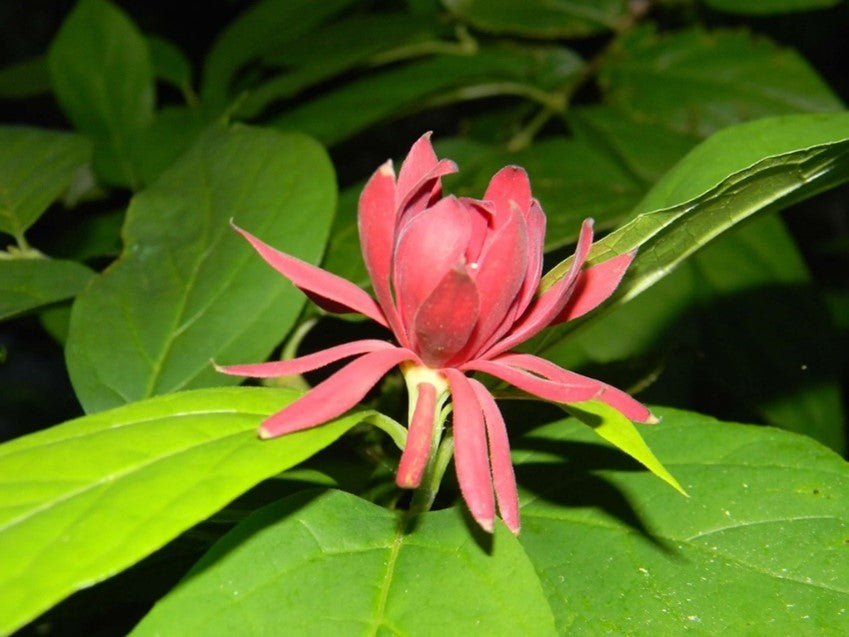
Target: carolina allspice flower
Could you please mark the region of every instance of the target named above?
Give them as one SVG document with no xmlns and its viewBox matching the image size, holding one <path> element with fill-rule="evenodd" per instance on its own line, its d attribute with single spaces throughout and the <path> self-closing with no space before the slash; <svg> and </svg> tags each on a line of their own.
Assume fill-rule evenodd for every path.
<svg viewBox="0 0 849 637">
<path fill-rule="evenodd" d="M 391 330 L 397 343 L 372 339 L 355 341 L 291 360 L 218 368 L 228 374 L 256 377 L 274 377 L 304 373 L 352 356 L 357 358 L 261 424 L 260 437 L 269 438 L 320 425 L 353 408 L 390 368 L 400 365 L 410 391 L 411 411 L 407 440 L 395 479 L 401 488 L 418 488 L 431 454 L 435 420 L 442 404 L 451 396 L 456 474 L 464 500 L 476 521 L 487 531 L 493 531 L 496 507 L 507 527 L 517 534 L 520 527 L 517 492 L 505 422 L 489 389 L 468 374 L 475 372 L 491 375 L 544 400 L 567 404 L 594 399 L 605 402 L 635 422 L 656 422 L 648 409 L 625 393 L 604 383 L 564 369 L 539 357 L 509 351 L 550 325 L 572 320 L 595 308 L 612 294 L 635 255 L 629 252 L 583 270 L 592 240 L 592 220 L 583 221 L 571 269 L 553 285 L 539 294 L 546 218 L 538 201 L 532 197 L 527 173 L 518 166 L 506 166 L 493 177 L 482 200 L 441 195 L 441 177 L 458 169 L 451 160 L 437 160 L 427 133 L 412 146 L 396 179 L 391 160 L 376 169 L 360 196 L 358 218 L 361 249 L 377 300 L 351 282 L 278 251 L 242 229 L 236 228 L 268 263 L 328 312 L 359 312 Z"/>
</svg>

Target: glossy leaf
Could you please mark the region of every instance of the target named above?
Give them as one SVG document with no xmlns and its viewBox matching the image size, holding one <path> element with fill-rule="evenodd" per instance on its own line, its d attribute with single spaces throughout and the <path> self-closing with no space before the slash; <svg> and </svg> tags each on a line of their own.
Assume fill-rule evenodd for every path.
<svg viewBox="0 0 849 637">
<path fill-rule="evenodd" d="M 619 303 L 632 298 L 649 287 L 709 241 L 758 212 L 776 210 L 849 180 L 849 113 L 802 115 L 765 119 L 725 129 L 694 149 L 650 191 L 633 212 L 633 219 L 595 244 L 589 262 L 596 263 L 637 248 L 640 252 L 614 295 Z M 551 285 L 568 267 L 568 259 L 543 278 L 543 288 Z M 549 331 L 549 339 L 562 337 L 563 327 Z"/>
<path fill-rule="evenodd" d="M 465 55 L 442 55 L 372 74 L 324 94 L 277 117 L 272 122 L 276 127 L 307 132 L 327 144 L 335 144 L 380 121 L 440 104 L 499 95 L 511 95 L 544 101 L 558 99 L 546 92 L 556 88 L 561 89 L 576 80 L 583 64 L 576 54 L 565 48 L 549 47 L 527 50 L 504 47 L 490 47 Z"/>
<path fill-rule="evenodd" d="M 37 308 L 70 298 L 78 294 L 95 274 L 86 267 L 78 263 L 70 261 L 35 258 L 0 258 L 0 320 L 4 320 Z"/>
<path fill-rule="evenodd" d="M 0 130 L 0 231 L 19 237 L 36 221 L 70 184 L 76 171 L 90 159 L 91 146 L 83 136 L 63 132 L 20 126 L 2 126 Z"/>
<path fill-rule="evenodd" d="M 291 467 L 333 442 L 360 419 L 356 413 L 312 430 L 263 442 L 255 435 L 260 421 L 298 396 L 294 392 L 255 388 L 230 388 L 171 394 L 76 420 L 0 445 L 0 605 L 0 632 L 9 633 L 70 593 L 119 572 L 205 518 L 260 481 Z"/>
<path fill-rule="evenodd" d="M 478 0 L 442 0 L 446 7 L 461 19 L 467 21 L 477 28 L 487 31 L 543 38 L 565 38 L 585 36 L 614 29 L 627 13 L 626 1 L 620 0 Z"/>
<path fill-rule="evenodd" d="M 849 533 L 849 468 L 839 456 L 805 437 L 774 429 L 723 423 L 697 414 L 657 408 L 663 424 L 642 430 L 648 444 L 684 485 L 691 497 L 685 498 L 595 442 L 594 435 L 572 420 L 546 425 L 514 441 L 518 482 L 527 489 L 520 502 L 523 525 L 520 541 L 538 572 L 554 613 L 559 634 L 597 634 L 600 628 L 611 634 L 658 635 L 693 630 L 703 634 L 751 634 L 765 628 L 775 634 L 841 635 L 849 631 L 849 554 L 844 546 Z"/>
<path fill-rule="evenodd" d="M 108 183 L 136 187 L 139 180 L 133 157 L 134 137 L 149 124 L 153 116 L 154 91 L 153 70 L 145 38 L 123 12 L 105 0 L 80 0 L 68 16 L 50 47 L 48 59 L 54 93 L 63 111 L 79 130 L 90 135 L 95 143 L 94 166 L 100 177 Z"/>
<path fill-rule="evenodd" d="M 254 634 L 296 633 L 301 635 L 454 634 L 516 635 L 555 635 L 552 617 L 537 578 L 517 540 L 500 524 L 494 537 L 475 540 L 468 524 L 456 509 L 428 513 L 416 520 L 405 534 L 396 514 L 342 491 L 300 493 L 257 512 L 216 544 L 176 589 L 157 604 L 132 635 L 180 634 L 187 635 L 222 635 L 243 633 L 247 625 Z"/>
<path fill-rule="evenodd" d="M 210 130 L 150 188 L 136 195 L 131 203 L 123 233 L 126 244 L 122 256 L 78 298 L 73 308 L 66 354 L 71 381 L 85 410 L 96 411 L 155 395 L 190 388 L 239 382 L 215 372 L 209 359 L 224 363 L 263 360 L 292 326 L 305 297 L 263 262 L 227 223 L 231 218 L 279 249 L 313 262 L 319 259 L 329 227 L 335 199 L 334 173 L 324 151 L 313 141 L 300 135 L 237 126 Z"/>
<path fill-rule="evenodd" d="M 606 100 L 634 118 L 668 127 L 679 132 L 704 136 L 728 125 L 761 117 L 783 114 L 840 110 L 844 106 L 805 60 L 792 50 L 780 48 L 763 38 L 756 38 L 743 31 L 682 31 L 663 36 L 642 28 L 631 34 L 602 69 L 599 79 L 606 93 Z"/>
<path fill-rule="evenodd" d="M 252 60 L 274 50 L 299 37 L 351 4 L 353 0 L 330 0 L 318 3 L 307 0 L 264 0 L 251 6 L 223 30 L 213 45 L 206 58 L 201 95 L 207 106 L 214 110 L 224 107 L 234 91 L 234 77 L 239 69 Z"/>
</svg>

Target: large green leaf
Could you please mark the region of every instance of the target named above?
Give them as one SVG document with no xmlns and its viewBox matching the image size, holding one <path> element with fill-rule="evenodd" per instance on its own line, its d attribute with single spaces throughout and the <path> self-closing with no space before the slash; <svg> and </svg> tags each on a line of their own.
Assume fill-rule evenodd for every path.
<svg viewBox="0 0 849 637">
<path fill-rule="evenodd" d="M 318 3 L 311 0 L 264 0 L 253 5 L 227 26 L 214 43 L 206 58 L 201 96 L 206 105 L 213 109 L 223 108 L 232 94 L 234 77 L 239 70 L 251 61 L 299 37 L 351 4 L 353 0 L 330 0 Z"/>
<path fill-rule="evenodd" d="M 0 445 L 0 633 L 9 633 L 67 595 L 122 570 L 202 520 L 257 483 L 304 460 L 338 438 L 360 419 L 356 413 L 312 430 L 261 442 L 255 432 L 261 420 L 298 396 L 290 391 L 253 388 L 229 388 L 172 394 L 82 418 Z"/>
<path fill-rule="evenodd" d="M 722 130 L 694 149 L 650 191 L 633 212 L 633 219 L 595 244 L 589 261 L 593 263 L 639 248 L 639 253 L 618 289 L 615 297 L 619 303 L 638 295 L 711 240 L 756 213 L 776 210 L 849 180 L 849 113 L 787 116 L 755 121 Z M 568 260 L 552 270 L 543 280 L 543 287 L 549 286 L 566 271 Z M 549 330 L 547 339 L 560 339 L 563 327 Z"/>
<path fill-rule="evenodd" d="M 154 85 L 153 69 L 145 38 L 123 12 L 105 0 L 80 0 L 66 19 L 50 48 L 48 58 L 53 89 L 63 111 L 78 129 L 90 135 L 95 143 L 94 164 L 99 176 L 109 183 L 137 187 L 139 183 L 133 148 L 135 136 L 146 127 L 153 117 Z"/>
<path fill-rule="evenodd" d="M 335 144 L 380 121 L 444 103 L 502 95 L 515 95 L 549 103 L 560 98 L 547 92 L 562 88 L 577 79 L 583 63 L 575 53 L 562 47 L 521 48 L 500 46 L 482 48 L 473 53 L 461 55 L 442 55 L 374 73 L 317 97 L 284 113 L 271 121 L 276 127 L 307 132 L 327 144 Z"/>
<path fill-rule="evenodd" d="M 4 126 L 0 128 L 0 231 L 20 237 L 62 193 L 68 186 L 77 170 L 90 159 L 91 151 L 90 143 L 79 135 L 37 128 Z"/>
<path fill-rule="evenodd" d="M 72 383 L 85 410 L 94 411 L 175 390 L 238 382 L 213 371 L 211 357 L 223 363 L 262 361 L 292 326 L 305 297 L 273 271 L 228 225 L 229 218 L 277 248 L 315 263 L 322 251 L 333 213 L 335 188 L 332 166 L 323 150 L 313 141 L 300 135 L 237 126 L 211 129 L 151 187 L 133 197 L 124 229 L 125 248 L 121 257 L 78 298 L 73 308 L 66 354 Z"/>
<path fill-rule="evenodd" d="M 564 38 L 585 36 L 614 29 L 627 13 L 627 2 L 620 0 L 442 0 L 446 7 L 461 19 L 482 30 L 498 33 L 505 33 L 544 38 Z"/>
<path fill-rule="evenodd" d="M 39 307 L 67 299 L 79 293 L 92 277 L 94 273 L 86 267 L 73 261 L 32 258 L 22 258 L 10 259 L 0 257 L 0 321 Z"/>
<path fill-rule="evenodd" d="M 415 521 L 409 532 L 405 532 L 395 514 L 349 494 L 333 491 L 300 493 L 257 512 L 216 544 L 173 592 L 164 598 L 132 634 L 230 635 L 243 633 L 249 625 L 251 634 L 346 635 L 550 635 L 555 634 L 551 612 L 535 574 L 517 540 L 500 524 L 494 538 L 475 540 L 469 525 L 455 508 L 425 515 Z"/>
<path fill-rule="evenodd" d="M 774 429 L 723 423 L 697 414 L 657 408 L 662 424 L 640 429 L 650 446 L 682 483 L 691 497 L 686 499 L 611 451 L 596 444 L 593 434 L 572 420 L 546 425 L 514 441 L 518 481 L 523 485 L 521 542 L 539 575 L 562 634 L 676 635 L 691 630 L 699 634 L 778 634 L 841 635 L 849 632 L 849 550 L 849 467 L 839 456 L 805 437 Z"/>
<path fill-rule="evenodd" d="M 843 108 L 842 103 L 803 58 L 792 50 L 779 48 L 767 40 L 742 31 L 712 31 L 691 30 L 659 35 L 650 30 L 640 29 L 631 34 L 602 68 L 600 80 L 608 101 L 637 119 L 658 124 L 682 132 L 704 136 L 728 125 L 760 117 L 808 111 L 833 111 Z"/>
</svg>

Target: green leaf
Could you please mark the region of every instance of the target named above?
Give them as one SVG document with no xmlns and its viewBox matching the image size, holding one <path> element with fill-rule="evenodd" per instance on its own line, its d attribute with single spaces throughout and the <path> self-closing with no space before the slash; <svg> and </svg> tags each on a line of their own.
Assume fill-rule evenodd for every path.
<svg viewBox="0 0 849 637">
<path fill-rule="evenodd" d="M 87 140 L 80 135 L 22 126 L 2 126 L 0 130 L 0 231 L 19 238 L 63 192 L 71 182 L 77 170 L 90 159 L 91 147 Z"/>
<path fill-rule="evenodd" d="M 147 36 L 147 44 L 154 73 L 157 78 L 172 85 L 185 94 L 191 94 L 192 86 L 192 72 L 190 63 L 181 50 L 174 44 L 168 40 L 157 36 Z"/>
<path fill-rule="evenodd" d="M 711 8 L 735 14 L 766 15 L 816 10 L 839 5 L 842 0 L 702 0 Z"/>
<path fill-rule="evenodd" d="M 85 417 L 0 445 L 0 598 L 0 632 L 9 633 L 72 592 L 113 575 L 164 545 L 183 531 L 201 521 L 257 483 L 296 464 L 326 447 L 360 420 L 356 413 L 317 428 L 267 441 L 260 441 L 255 432 L 262 419 L 299 396 L 295 392 L 255 388 L 231 388 L 174 394 Z"/>
<path fill-rule="evenodd" d="M 0 258 L 0 321 L 17 316 L 33 309 L 67 299 L 78 294 L 91 279 L 94 273 L 86 267 L 73 261 L 56 260 L 37 258 L 26 258 L 10 259 Z"/>
<path fill-rule="evenodd" d="M 184 153 L 194 144 L 207 125 L 198 109 L 187 106 L 174 106 L 160 109 L 151 123 L 137 139 L 136 154 L 138 170 L 141 182 L 146 185 L 151 184 Z"/>
<path fill-rule="evenodd" d="M 518 481 L 527 489 L 522 498 L 523 529 L 520 540 L 541 579 L 561 634 L 674 635 L 689 629 L 705 635 L 758 633 L 765 626 L 770 634 L 840 635 L 849 632 L 849 555 L 845 547 L 849 532 L 849 467 L 839 456 L 805 437 L 774 429 L 723 423 L 697 414 L 658 408 L 663 423 L 643 430 L 647 443 L 681 481 L 691 497 L 685 498 L 596 444 L 594 434 L 573 420 L 546 425 L 514 441 Z"/>
<path fill-rule="evenodd" d="M 503 33 L 542 38 L 566 38 L 586 36 L 614 29 L 627 15 L 627 3 L 622 0 L 442 0 L 444 5 L 459 18 L 482 30 L 497 33 Z"/>
<path fill-rule="evenodd" d="M 211 129 L 152 186 L 133 197 L 124 229 L 125 248 L 121 257 L 78 298 L 73 308 L 66 354 L 71 381 L 85 410 L 94 411 L 181 389 L 235 383 L 239 380 L 216 373 L 209 362 L 212 357 L 222 363 L 263 361 L 293 325 L 305 297 L 271 268 L 228 225 L 229 218 L 277 248 L 311 262 L 319 260 L 330 224 L 335 200 L 334 171 L 323 149 L 305 136 L 239 126 Z"/>
<path fill-rule="evenodd" d="M 634 424 L 617 410 L 599 401 L 588 401 L 567 405 L 563 407 L 573 416 L 588 426 L 603 439 L 610 443 L 639 462 L 647 468 L 655 475 L 671 486 L 683 495 L 687 495 L 679 483 L 655 456 L 647 445 Z"/>
<path fill-rule="evenodd" d="M 23 60 L 0 69 L 0 98 L 7 99 L 25 99 L 49 93 L 51 89 L 47 60 L 44 55 Z"/>
<path fill-rule="evenodd" d="M 281 629 L 303 635 L 425 635 L 450 634 L 511 635 L 554 635 L 553 620 L 537 579 L 517 540 L 500 524 L 494 537 L 475 542 L 467 522 L 453 509 L 424 514 L 406 534 L 394 513 L 344 492 L 330 491 L 301 493 L 260 510 L 217 543 L 175 590 L 160 601 L 132 634 L 137 636 L 161 634 L 204 635 L 241 634 L 247 625 L 254 634 L 277 634 Z"/>
<path fill-rule="evenodd" d="M 237 106 L 236 113 L 242 117 L 255 117 L 273 102 L 289 98 L 309 87 L 330 79 L 354 68 L 377 62 L 385 63 L 461 45 L 436 40 L 433 25 L 405 14 L 381 14 L 349 18 L 308 32 L 295 40 L 264 56 L 263 63 L 273 67 L 280 67 L 282 71 L 256 87 L 249 90 Z M 363 38 L 363 33 L 380 33 L 380 38 Z"/>
<path fill-rule="evenodd" d="M 237 71 L 251 61 L 286 44 L 309 31 L 351 4 L 354 0 L 332 0 L 316 3 L 311 0 L 263 0 L 250 7 L 227 26 L 214 43 L 206 58 L 201 95 L 204 103 L 214 111 L 226 106 L 228 98 L 233 94 L 233 81 Z"/>
<path fill-rule="evenodd" d="M 709 241 L 758 212 L 777 210 L 849 180 L 849 113 L 787 116 L 756 121 L 722 130 L 694 149 L 650 191 L 634 211 L 632 220 L 594 244 L 590 259 L 593 264 L 638 248 L 639 252 L 615 295 L 617 304 L 630 299 L 649 287 Z M 556 267 L 543 278 L 542 286 L 546 288 L 561 276 L 568 264 L 569 259 Z M 554 328 L 546 338 L 560 339 L 563 328 Z"/>
<path fill-rule="evenodd" d="M 307 132 L 328 145 L 335 144 L 380 121 L 445 103 L 505 95 L 518 96 L 559 107 L 560 96 L 549 92 L 562 89 L 578 78 L 583 62 L 575 53 L 562 47 L 519 48 L 500 46 L 483 48 L 472 54 L 456 55 L 442 55 L 374 73 L 317 97 L 284 113 L 271 122 L 279 128 Z"/>
<path fill-rule="evenodd" d="M 839 110 L 844 106 L 806 61 L 793 50 L 780 48 L 764 38 L 756 38 L 743 31 L 711 31 L 691 30 L 659 35 L 645 28 L 632 33 L 603 67 L 599 78 L 609 103 L 629 114 L 632 118 L 661 125 L 683 133 L 705 136 L 725 126 L 761 117 L 809 111 L 814 112 Z"/>
<path fill-rule="evenodd" d="M 137 187 L 139 178 L 134 162 L 134 140 L 137 134 L 147 126 L 153 117 L 154 92 L 153 69 L 145 38 L 123 12 L 104 0 L 80 0 L 68 16 L 50 47 L 48 59 L 53 88 L 62 110 L 79 130 L 90 135 L 95 143 L 94 165 L 99 176 L 109 184 Z"/>
</svg>

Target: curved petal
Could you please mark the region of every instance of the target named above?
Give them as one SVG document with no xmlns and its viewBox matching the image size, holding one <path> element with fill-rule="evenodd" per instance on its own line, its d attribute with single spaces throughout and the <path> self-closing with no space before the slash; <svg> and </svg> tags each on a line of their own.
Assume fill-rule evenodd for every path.
<svg viewBox="0 0 849 637">
<path fill-rule="evenodd" d="M 502 415 L 489 391 L 478 381 L 474 379 L 469 379 L 483 412 L 489 446 L 489 453 L 493 485 L 500 515 L 506 525 L 514 534 L 518 535 L 520 527 L 518 496 L 515 476 L 510 453 L 509 441 L 505 423 Z"/>
<path fill-rule="evenodd" d="M 408 427 L 408 433 L 405 447 L 402 454 L 396 475 L 396 484 L 402 488 L 415 488 L 419 486 L 423 472 L 429 460 L 433 435 L 436 400 L 436 389 L 431 383 L 418 383 L 417 388 L 418 395 L 411 420 Z"/>
<path fill-rule="evenodd" d="M 491 534 L 494 530 L 495 504 L 488 454 L 484 417 L 476 396 L 468 378 L 457 369 L 449 368 L 444 371 L 450 385 L 453 405 L 453 431 L 455 446 L 455 467 L 461 492 L 471 514 L 481 527 Z"/>
<path fill-rule="evenodd" d="M 546 231 L 546 217 L 538 201 L 533 199 L 526 218 L 527 249 L 528 261 L 525 280 L 522 286 L 515 312 L 515 316 L 522 316 L 532 300 L 537 290 L 542 273 L 545 231 Z"/>
<path fill-rule="evenodd" d="M 496 211 L 495 228 L 506 222 L 513 214 L 512 210 L 514 203 L 524 216 L 531 206 L 531 187 L 526 171 L 519 166 L 511 165 L 503 168 L 492 177 L 483 198 L 484 201 L 493 202 Z"/>
<path fill-rule="evenodd" d="M 551 322 L 554 324 L 569 321 L 577 318 L 594 309 L 608 298 L 614 292 L 632 261 L 636 253 L 633 251 L 614 257 L 582 271 L 576 282 L 574 290 L 562 312 Z"/>
<path fill-rule="evenodd" d="M 556 383 L 562 383 L 572 385 L 582 385 L 596 388 L 598 392 L 594 399 L 604 402 L 617 410 L 630 420 L 641 423 L 653 424 L 659 421 L 645 406 L 625 392 L 601 381 L 566 370 L 551 362 L 530 354 L 508 353 L 495 358 L 495 362 L 503 363 L 512 367 L 523 369 L 547 378 Z"/>
<path fill-rule="evenodd" d="M 528 261 L 527 248 L 528 244 L 524 216 L 516 204 L 512 203 L 511 216 L 506 222 L 502 222 L 501 227 L 491 232 L 476 271 L 475 282 L 480 300 L 480 310 L 475 331 L 469 344 L 460 355 L 468 358 L 497 339 L 511 327 L 506 320 L 515 306 L 516 299 L 525 279 Z"/>
<path fill-rule="evenodd" d="M 426 365 L 433 368 L 443 367 L 445 363 L 466 346 L 478 319 L 480 298 L 475 282 L 466 274 L 465 269 L 455 268 L 448 271 L 436 287 L 415 313 L 414 326 L 416 348 Z"/>
<path fill-rule="evenodd" d="M 569 298 L 582 267 L 585 262 L 591 246 L 593 234 L 593 219 L 588 219 L 583 222 L 573 261 L 567 273 L 551 287 L 544 292 L 530 305 L 528 310 L 506 337 L 495 344 L 481 356 L 491 358 L 529 339 L 549 325 L 562 310 Z"/>
<path fill-rule="evenodd" d="M 276 250 L 248 232 L 231 223 L 234 229 L 247 239 L 264 260 L 306 294 L 318 305 L 327 311 L 339 313 L 354 312 L 362 314 L 388 328 L 388 324 L 381 309 L 371 296 L 349 281 L 296 258 Z"/>
<path fill-rule="evenodd" d="M 396 303 L 403 323 L 411 340 L 413 336 L 410 329 L 417 311 L 449 271 L 463 264 L 465 250 L 470 238 L 471 226 L 466 208 L 454 197 L 446 197 L 411 221 L 401 232 L 396 248 L 393 279 Z"/>
<path fill-rule="evenodd" d="M 441 196 L 441 176 L 452 173 L 457 171 L 457 165 L 451 160 L 438 160 L 430 141 L 431 133 L 427 132 L 414 143 L 403 162 L 398 178 L 396 194 L 396 207 L 400 221 L 403 217 L 405 222 L 436 201 Z"/>
<path fill-rule="evenodd" d="M 319 425 L 340 415 L 355 406 L 376 383 L 383 376 L 393 367 L 405 361 L 419 359 L 412 351 L 401 347 L 368 353 L 356 359 L 313 388 L 309 392 L 263 422 L 259 432 L 260 438 L 270 438 Z"/>
<path fill-rule="evenodd" d="M 561 403 L 568 403 L 579 402 L 599 398 L 603 390 L 599 382 L 581 377 L 581 381 L 571 382 L 562 382 L 545 379 L 521 369 L 497 360 L 476 360 L 462 365 L 461 370 L 479 371 L 496 377 L 528 393 L 549 401 Z"/>
<path fill-rule="evenodd" d="M 382 350 L 397 349 L 395 345 L 387 342 L 374 339 L 356 341 L 325 349 L 315 353 L 284 361 L 276 361 L 253 364 L 244 364 L 224 366 L 214 365 L 217 371 L 230 375 L 258 378 L 269 378 L 287 376 L 308 372 L 338 361 L 344 358 Z"/>
<path fill-rule="evenodd" d="M 407 196 L 414 187 L 418 185 L 425 176 L 439 163 L 431 143 L 432 132 L 428 131 L 414 142 L 402 163 L 397 183 L 398 189 L 398 199 L 395 203 L 400 204 L 400 200 Z"/>
<path fill-rule="evenodd" d="M 392 297 L 390 278 L 392 269 L 397 221 L 397 209 L 395 205 L 396 191 L 395 178 L 391 160 L 387 161 L 374 173 L 365 186 L 359 199 L 358 210 L 358 226 L 362 255 L 378 301 L 389 324 L 390 328 L 404 347 L 409 344 Z"/>
</svg>

